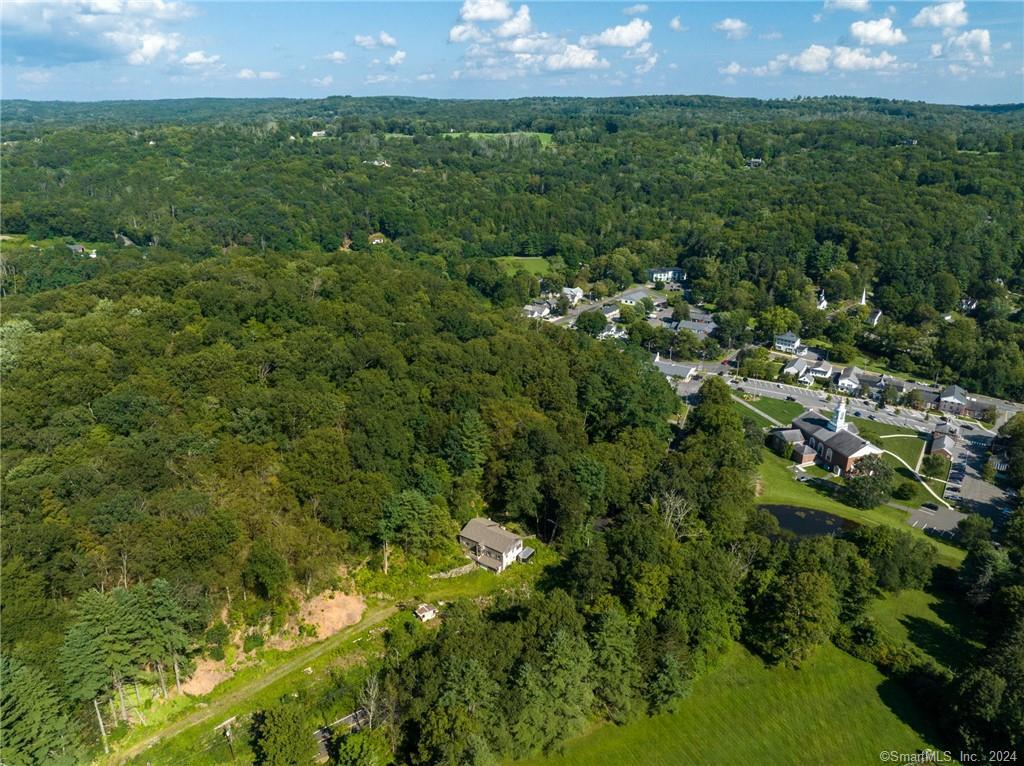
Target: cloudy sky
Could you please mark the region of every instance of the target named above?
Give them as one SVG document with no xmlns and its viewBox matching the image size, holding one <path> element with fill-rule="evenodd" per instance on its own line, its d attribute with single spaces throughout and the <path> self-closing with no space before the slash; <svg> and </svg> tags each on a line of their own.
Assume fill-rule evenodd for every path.
<svg viewBox="0 0 1024 766">
<path fill-rule="evenodd" d="M 461 2 L 192 2 L 184 0 L 4 0 L 1 7 L 3 98 L 95 100 L 211 96 L 317 96 L 394 94 L 468 98 L 537 95 L 614 95 L 673 93 L 773 97 L 833 94 L 903 98 L 949 103 L 999 103 L 1024 101 L 1024 3 L 953 0 L 939 3 L 820 0 L 813 2 L 509 2 L 505 0 L 465 0 Z"/>
</svg>

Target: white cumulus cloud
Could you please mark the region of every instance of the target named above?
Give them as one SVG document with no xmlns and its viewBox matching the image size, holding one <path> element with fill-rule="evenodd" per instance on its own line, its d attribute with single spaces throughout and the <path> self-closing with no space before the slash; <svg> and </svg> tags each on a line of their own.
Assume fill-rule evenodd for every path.
<svg viewBox="0 0 1024 766">
<path fill-rule="evenodd" d="M 738 62 L 732 61 L 727 66 L 719 68 L 719 73 L 731 76 L 742 74 L 745 70 Z"/>
<path fill-rule="evenodd" d="M 991 63 L 991 37 L 988 29 L 973 29 L 952 36 L 947 39 L 943 55 L 948 58 L 965 62 L 975 65 L 983 64 L 987 65 Z"/>
<path fill-rule="evenodd" d="M 819 73 L 827 70 L 832 53 L 830 49 L 824 46 L 817 44 L 812 44 L 803 51 L 790 59 L 790 66 L 799 71 L 809 73 Z"/>
<path fill-rule="evenodd" d="M 605 60 L 601 59 L 596 50 L 573 44 L 568 44 L 559 52 L 548 55 L 544 61 L 545 68 L 551 71 L 582 70 L 607 68 L 610 64 Z"/>
<path fill-rule="evenodd" d="M 315 86 L 320 87 L 330 87 L 333 83 L 333 76 L 328 74 L 323 77 L 319 78 L 314 78 L 312 82 Z"/>
<path fill-rule="evenodd" d="M 825 0 L 824 8 L 831 10 L 846 10 L 860 12 L 864 12 L 870 9 L 870 0 Z"/>
<path fill-rule="evenodd" d="M 481 42 L 489 39 L 489 35 L 481 30 L 471 22 L 464 24 L 457 24 L 452 27 L 449 32 L 449 42 L 454 43 L 477 42 Z"/>
<path fill-rule="evenodd" d="M 716 22 L 713 26 L 714 30 L 725 33 L 727 38 L 735 40 L 743 39 L 749 34 L 751 29 L 750 25 L 740 19 L 728 17 Z"/>
<path fill-rule="evenodd" d="M 500 24 L 495 30 L 495 34 L 500 37 L 524 36 L 532 31 L 532 23 L 528 5 L 521 5 L 514 16 Z"/>
<path fill-rule="evenodd" d="M 276 80 L 282 77 L 281 73 L 274 71 L 256 71 L 250 68 L 242 68 L 236 75 L 237 79 L 250 80 L 256 79 L 265 80 Z"/>
<path fill-rule="evenodd" d="M 197 50 L 187 54 L 180 59 L 180 63 L 189 67 L 196 67 L 209 66 L 215 64 L 220 60 L 220 56 L 215 54 L 211 55 L 202 50 Z"/>
<path fill-rule="evenodd" d="M 347 60 L 347 56 L 344 52 L 336 50 L 326 54 L 322 57 L 326 60 L 335 63 L 343 63 Z"/>
<path fill-rule="evenodd" d="M 21 65 L 38 64 L 42 66 L 114 59 L 122 59 L 134 65 L 150 64 L 162 57 L 170 57 L 181 45 L 183 36 L 171 30 L 171 26 L 194 15 L 195 9 L 190 5 L 170 0 L 60 0 L 56 2 L 40 2 L 36 0 L 5 0 L 0 4 L 5 58 L 10 57 Z"/>
<path fill-rule="evenodd" d="M 504 21 L 512 16 L 512 10 L 507 0 L 465 0 L 461 8 L 460 17 L 467 21 Z"/>
<path fill-rule="evenodd" d="M 936 27 L 950 29 L 966 25 L 969 21 L 964 0 L 953 0 L 953 1 L 925 7 L 916 14 L 911 23 L 916 27 Z"/>
<path fill-rule="evenodd" d="M 896 57 L 885 51 L 873 56 L 864 48 L 851 48 L 840 46 L 836 46 L 833 52 L 832 63 L 835 68 L 844 71 L 853 71 L 882 70 L 890 68 L 896 61 Z"/>
<path fill-rule="evenodd" d="M 863 71 L 872 71 L 879 72 L 895 70 L 898 66 L 897 57 L 886 51 L 874 55 L 866 48 L 858 47 L 836 46 L 832 48 L 818 44 L 812 44 L 796 55 L 780 54 L 766 64 L 750 70 L 756 75 L 762 76 L 778 74 L 787 69 L 810 74 L 823 74 L 832 69 L 842 72 Z"/>
<path fill-rule="evenodd" d="M 387 63 L 391 66 L 397 66 L 403 63 L 406 58 L 407 54 L 404 50 L 397 50 L 393 55 L 388 58 Z"/>
<path fill-rule="evenodd" d="M 355 35 L 353 41 L 355 45 L 367 49 L 372 49 L 379 46 L 386 47 L 396 47 L 398 43 L 397 39 L 385 31 L 381 31 L 378 35 L 367 35 L 359 34 Z"/>
<path fill-rule="evenodd" d="M 907 38 L 901 29 L 895 27 L 891 18 L 881 18 L 876 20 L 862 21 L 857 21 L 851 24 L 850 33 L 863 45 L 882 45 L 889 46 L 907 42 Z"/>
<path fill-rule="evenodd" d="M 648 38 L 652 29 L 650 22 L 642 19 L 634 19 L 627 24 L 611 27 L 596 35 L 589 35 L 581 37 L 581 44 L 586 47 L 624 47 L 631 48 L 638 45 Z"/>
<path fill-rule="evenodd" d="M 679 16 L 675 16 L 670 20 L 669 25 L 670 29 L 677 32 L 686 31 L 686 29 L 683 25 Z"/>
<path fill-rule="evenodd" d="M 627 15 L 636 15 L 646 13 L 649 9 L 649 5 L 642 3 L 629 6 L 623 10 L 623 13 Z"/>
</svg>

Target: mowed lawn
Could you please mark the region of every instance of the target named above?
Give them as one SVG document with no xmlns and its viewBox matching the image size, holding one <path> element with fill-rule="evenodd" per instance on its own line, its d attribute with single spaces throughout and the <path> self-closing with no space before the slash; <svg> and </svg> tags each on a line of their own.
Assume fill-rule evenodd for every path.
<svg viewBox="0 0 1024 766">
<path fill-rule="evenodd" d="M 550 273 L 551 269 L 548 260 L 542 257 L 524 257 L 508 256 L 495 259 L 507 273 L 514 274 L 521 270 L 537 276 L 544 276 Z"/>
<path fill-rule="evenodd" d="M 796 481 L 791 470 L 792 463 L 776 455 L 768 449 L 762 449 L 762 462 L 759 467 L 760 491 L 756 501 L 760 504 L 790 505 L 828 512 L 862 524 L 884 524 L 912 534 L 928 541 L 936 548 L 938 563 L 954 568 L 958 567 L 965 557 L 964 551 L 934 539 L 907 524 L 908 515 L 905 511 L 885 505 L 866 510 L 850 507 L 817 487 Z"/>
<path fill-rule="evenodd" d="M 774 426 L 767 418 L 750 409 L 739 401 L 733 400 L 731 404 L 733 409 L 739 414 L 741 418 L 746 418 L 755 421 L 760 428 L 770 428 Z"/>
<path fill-rule="evenodd" d="M 564 744 L 560 752 L 526 761 L 533 766 L 590 766 L 597 763 L 627 766 L 730 764 L 756 764 L 760 766 L 833 765 L 861 766 L 879 762 L 878 753 L 883 750 L 911 752 L 934 745 L 917 729 L 926 725 L 905 693 L 882 676 L 872 665 L 855 659 L 831 646 L 824 647 L 798 670 L 768 667 L 740 646 L 735 646 L 718 667 L 700 680 L 675 713 L 640 720 L 620 727 L 605 724 Z"/>
<path fill-rule="evenodd" d="M 453 138 L 466 137 L 478 140 L 508 140 L 512 141 L 531 138 L 536 139 L 540 142 L 541 146 L 547 148 L 551 143 L 553 139 L 553 135 L 549 133 L 526 131 L 519 131 L 499 133 L 471 132 L 467 132 L 454 131 L 448 133 L 440 134 L 447 138 Z"/>
<path fill-rule="evenodd" d="M 776 419 L 788 427 L 792 420 L 804 412 L 807 409 L 798 403 L 780 399 L 776 399 L 768 397 L 761 397 L 751 403 L 755 407 L 767 415 Z"/>
</svg>

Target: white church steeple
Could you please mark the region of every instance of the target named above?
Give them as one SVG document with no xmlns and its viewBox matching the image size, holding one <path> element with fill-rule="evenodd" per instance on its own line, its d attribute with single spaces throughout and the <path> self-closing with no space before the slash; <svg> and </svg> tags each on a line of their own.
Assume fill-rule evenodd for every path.
<svg viewBox="0 0 1024 766">
<path fill-rule="evenodd" d="M 860 305 L 865 307 L 866 303 L 866 286 L 863 290 L 861 299 L 860 300 Z"/>
<path fill-rule="evenodd" d="M 846 422 L 846 414 L 847 404 L 845 398 L 840 397 L 833 412 L 833 416 L 827 425 L 827 428 L 832 431 L 843 431 L 848 429 L 848 425 Z"/>
</svg>

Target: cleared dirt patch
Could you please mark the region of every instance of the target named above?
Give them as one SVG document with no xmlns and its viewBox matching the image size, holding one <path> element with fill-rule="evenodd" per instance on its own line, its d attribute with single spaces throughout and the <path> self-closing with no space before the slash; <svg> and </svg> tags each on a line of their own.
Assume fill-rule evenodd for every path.
<svg viewBox="0 0 1024 766">
<path fill-rule="evenodd" d="M 301 622 L 315 626 L 317 639 L 324 639 L 359 621 L 366 606 L 361 597 L 342 593 L 333 593 L 329 592 L 320 595 L 304 604 L 299 615 Z"/>
<path fill-rule="evenodd" d="M 224 662 L 205 658 L 197 660 L 195 673 L 182 686 L 182 692 L 192 696 L 201 696 L 210 692 L 221 682 L 231 677 L 232 673 L 226 669 Z"/>
</svg>

